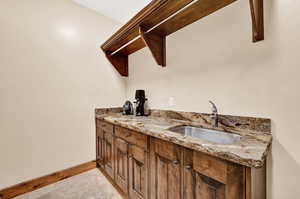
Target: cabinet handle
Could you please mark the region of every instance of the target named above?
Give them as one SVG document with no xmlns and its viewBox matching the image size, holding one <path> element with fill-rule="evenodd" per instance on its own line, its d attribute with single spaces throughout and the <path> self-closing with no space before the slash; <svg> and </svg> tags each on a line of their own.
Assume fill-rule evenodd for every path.
<svg viewBox="0 0 300 199">
<path fill-rule="evenodd" d="M 172 163 L 174 164 L 172 165 L 176 165 L 180 163 L 179 162 L 178 160 L 174 160 Z"/>
<path fill-rule="evenodd" d="M 190 164 L 189 164 L 184 167 L 188 170 L 192 169 L 192 165 Z"/>
</svg>

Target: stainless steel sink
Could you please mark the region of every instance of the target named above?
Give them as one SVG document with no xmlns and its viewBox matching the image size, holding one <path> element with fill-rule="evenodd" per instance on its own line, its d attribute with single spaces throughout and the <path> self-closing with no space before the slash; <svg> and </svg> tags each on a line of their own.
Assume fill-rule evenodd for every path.
<svg viewBox="0 0 300 199">
<path fill-rule="evenodd" d="M 205 129 L 191 126 L 177 126 L 179 127 L 175 127 L 168 129 L 173 132 L 178 133 L 184 136 L 189 136 L 200 139 L 205 140 L 216 143 L 221 144 L 231 144 L 240 141 L 242 137 L 239 135 L 225 132 L 221 131 Z"/>
</svg>

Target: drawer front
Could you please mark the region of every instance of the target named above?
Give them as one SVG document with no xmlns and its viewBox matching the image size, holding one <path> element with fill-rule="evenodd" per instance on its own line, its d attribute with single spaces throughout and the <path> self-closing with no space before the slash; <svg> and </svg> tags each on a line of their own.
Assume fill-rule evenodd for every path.
<svg viewBox="0 0 300 199">
<path fill-rule="evenodd" d="M 97 123 L 97 127 L 102 129 L 103 130 L 107 132 L 113 132 L 113 125 L 109 123 L 105 122 L 101 120 L 97 120 L 96 125 Z"/>
<path fill-rule="evenodd" d="M 201 174 L 213 179 L 224 184 L 226 184 L 227 180 L 227 162 L 222 160 L 200 152 L 194 151 L 193 154 L 193 169 Z"/>
<path fill-rule="evenodd" d="M 131 144 L 137 145 L 145 150 L 149 149 L 148 148 L 147 141 L 148 136 L 147 136 L 143 134 L 132 131 L 121 127 L 116 126 L 115 129 L 115 136 L 119 137 L 125 140 Z"/>
<path fill-rule="evenodd" d="M 156 153 L 162 157 L 169 159 L 167 160 L 172 160 L 172 161 L 176 160 L 180 160 L 180 150 L 181 150 L 180 146 L 177 145 L 166 141 L 154 138 L 153 137 L 151 145 L 152 144 L 153 145 L 155 153 Z"/>
<path fill-rule="evenodd" d="M 145 157 L 146 155 L 144 154 L 148 152 L 145 152 L 142 148 L 138 147 L 135 145 L 131 145 L 129 148 L 129 153 L 130 155 L 128 156 L 132 157 L 136 160 L 142 163 L 143 164 L 145 164 Z"/>
</svg>

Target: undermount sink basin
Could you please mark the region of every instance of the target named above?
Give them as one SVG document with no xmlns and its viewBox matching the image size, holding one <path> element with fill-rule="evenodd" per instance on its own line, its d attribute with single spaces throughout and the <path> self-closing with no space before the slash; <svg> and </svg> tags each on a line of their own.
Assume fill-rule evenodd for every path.
<svg viewBox="0 0 300 199">
<path fill-rule="evenodd" d="M 221 131 L 205 129 L 197 127 L 189 126 L 177 126 L 179 127 L 175 127 L 168 129 L 171 131 L 180 134 L 184 136 L 190 136 L 194 138 L 197 138 L 220 144 L 231 144 L 237 142 L 241 140 L 241 136 L 236 134 L 229 133 Z"/>
</svg>

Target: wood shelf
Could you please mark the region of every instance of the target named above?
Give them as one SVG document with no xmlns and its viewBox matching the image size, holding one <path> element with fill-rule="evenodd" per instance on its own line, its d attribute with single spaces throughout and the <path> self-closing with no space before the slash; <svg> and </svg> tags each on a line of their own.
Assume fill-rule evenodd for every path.
<svg viewBox="0 0 300 199">
<path fill-rule="evenodd" d="M 101 48 L 110 62 L 122 76 L 128 76 L 128 55 L 129 55 L 145 47 L 149 48 L 157 64 L 162 66 L 166 66 L 166 36 L 167 36 L 202 18 L 223 8 L 236 1 L 237 0 L 154 0 L 143 9 L 127 23 L 122 27 L 103 44 Z M 252 17 L 253 43 L 264 39 L 263 6 L 263 0 L 250 0 L 250 9 Z"/>
</svg>

